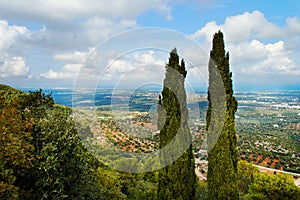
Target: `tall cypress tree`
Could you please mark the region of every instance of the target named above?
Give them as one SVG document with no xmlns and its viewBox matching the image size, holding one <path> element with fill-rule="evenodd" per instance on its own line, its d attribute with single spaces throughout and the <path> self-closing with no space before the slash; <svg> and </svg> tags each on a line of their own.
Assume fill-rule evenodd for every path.
<svg viewBox="0 0 300 200">
<path fill-rule="evenodd" d="M 237 109 L 237 101 L 233 95 L 232 80 L 232 74 L 229 69 L 229 52 L 226 53 L 224 43 L 223 34 L 220 30 L 217 34 L 216 32 L 213 39 L 212 49 L 210 53 L 209 74 L 209 80 L 208 97 L 209 105 L 207 113 L 208 146 L 210 150 L 208 156 L 208 173 L 207 178 L 209 195 L 210 199 L 238 199 L 237 182 L 237 169 L 238 155 L 237 140 L 235 126 L 235 113 Z"/>
<path fill-rule="evenodd" d="M 162 166 L 166 166 L 159 171 L 158 199 L 194 199 L 195 193 L 195 183 L 196 179 L 194 158 L 191 143 L 192 139 L 188 125 L 188 113 L 186 101 L 186 93 L 184 87 L 184 83 L 187 73 L 184 61 L 179 64 L 179 57 L 175 48 L 170 53 L 169 61 L 166 67 L 166 72 L 162 94 L 159 98 L 158 104 L 158 124 L 160 131 L 160 159 Z"/>
</svg>

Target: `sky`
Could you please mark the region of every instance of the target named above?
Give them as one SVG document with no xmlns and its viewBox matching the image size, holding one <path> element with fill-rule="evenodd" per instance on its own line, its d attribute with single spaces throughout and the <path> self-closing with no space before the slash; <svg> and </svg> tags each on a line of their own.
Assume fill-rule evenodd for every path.
<svg viewBox="0 0 300 200">
<path fill-rule="evenodd" d="M 110 87 L 114 88 L 129 87 L 141 88 L 145 86 L 162 84 L 169 52 L 175 47 L 181 58 L 185 60 L 188 69 L 187 86 L 193 88 L 207 88 L 207 70 L 213 34 L 220 30 L 224 33 L 225 47 L 230 56 L 230 68 L 233 74 L 234 88 L 238 90 L 291 90 L 300 89 L 300 3 L 295 0 L 250 0 L 117 0 L 62 0 L 58 2 L 51 0 L 10 1 L 0 0 L 0 82 L 19 88 L 33 88 Z"/>
</svg>

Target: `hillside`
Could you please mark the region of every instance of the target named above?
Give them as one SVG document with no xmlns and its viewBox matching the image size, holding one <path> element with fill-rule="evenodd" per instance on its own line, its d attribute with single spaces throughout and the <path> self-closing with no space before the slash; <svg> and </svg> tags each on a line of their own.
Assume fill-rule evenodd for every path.
<svg viewBox="0 0 300 200">
<path fill-rule="evenodd" d="M 55 104 L 50 94 L 44 94 L 42 90 L 26 93 L 5 85 L 1 85 L 1 98 L 0 117 L 2 138 L 0 138 L 1 148 L 0 155 L 1 159 L 0 166 L 1 179 L 0 190 L 0 199 L 40 199 L 42 194 L 48 198 L 53 197 L 70 198 L 80 195 L 93 199 L 104 198 L 111 199 L 115 198 L 122 199 L 155 199 L 158 180 L 158 175 L 157 171 L 136 174 L 119 172 L 105 165 L 113 160 L 116 167 L 123 166 L 133 163 L 139 163 L 136 170 L 143 171 L 149 160 L 143 160 L 143 156 L 158 150 L 157 141 L 158 141 L 157 128 L 153 121 L 153 113 L 133 111 L 130 115 L 126 113 L 111 114 L 110 110 L 100 106 L 96 111 L 85 108 L 77 108 L 72 112 L 70 108 Z M 193 144 L 195 152 L 196 163 L 203 163 L 196 165 L 196 171 L 201 177 L 206 174 L 205 162 L 199 162 L 200 158 L 205 159 L 205 151 L 198 151 L 205 146 L 205 132 L 203 128 L 203 122 L 198 122 L 197 128 L 193 132 L 195 136 Z M 248 183 L 247 188 L 254 188 L 250 191 L 240 188 L 240 196 L 257 190 L 254 186 L 255 181 L 264 181 L 264 185 L 274 180 L 261 180 L 265 177 L 255 175 L 258 179 L 253 179 Z M 285 181 L 285 185 L 275 186 L 283 190 L 290 188 L 296 191 L 290 178 L 280 176 L 279 179 Z M 206 197 L 206 182 L 199 181 L 196 197 Z M 136 152 L 140 157 L 135 158 L 131 157 L 120 157 L 116 155 L 115 149 L 125 152 Z M 81 193 L 77 194 L 74 188 L 78 188 Z M 266 160 L 260 163 L 270 162 L 266 156 Z M 87 152 L 86 144 L 90 144 Z M 128 121 L 133 122 L 128 127 Z M 239 178 L 244 180 L 244 174 Z M 280 161 L 274 160 L 275 165 Z M 256 159 L 261 159 L 260 154 Z M 275 188 L 269 188 L 270 192 Z"/>
</svg>

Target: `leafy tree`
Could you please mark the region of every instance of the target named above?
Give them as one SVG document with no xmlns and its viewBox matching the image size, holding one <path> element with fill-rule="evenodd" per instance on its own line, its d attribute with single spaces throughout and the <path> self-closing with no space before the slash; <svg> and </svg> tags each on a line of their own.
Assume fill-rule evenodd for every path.
<svg viewBox="0 0 300 200">
<path fill-rule="evenodd" d="M 0 96 L 2 96 L 4 100 L 8 103 L 13 101 L 12 100 L 18 101 L 18 104 L 21 104 L 22 100 L 27 94 L 24 92 L 20 90 L 15 89 L 9 86 L 2 84 L 0 84 Z"/>
<path fill-rule="evenodd" d="M 233 95 L 232 82 L 232 75 L 229 69 L 229 54 L 225 52 L 225 48 L 223 35 L 220 31 L 214 35 L 212 49 L 210 53 L 209 74 L 209 81 L 208 96 L 209 106 L 207 112 L 208 145 L 210 150 L 208 156 L 208 174 L 207 176 L 209 196 L 210 199 L 238 199 L 237 180 L 237 167 L 238 157 L 237 140 L 235 126 L 235 113 L 237 109 L 237 102 Z"/>
<path fill-rule="evenodd" d="M 51 95 L 46 95 L 40 90 L 28 94 L 4 85 L 0 85 L 0 128 L 1 132 L 0 143 L 0 199 L 56 199 L 69 198 L 98 199 L 109 192 L 100 182 L 102 176 L 97 169 L 99 164 L 88 152 L 83 146 L 77 133 L 74 123 L 70 117 L 71 109 L 61 106 L 55 105 Z"/>
<path fill-rule="evenodd" d="M 140 178 L 140 179 L 135 176 L 132 177 L 127 179 L 126 182 L 123 182 L 123 187 L 124 187 L 126 183 L 127 189 L 127 198 L 130 199 L 138 200 L 143 199 L 147 199 L 152 200 L 157 199 L 156 193 L 157 191 L 157 185 L 154 183 L 150 181 L 145 180 L 142 178 Z"/>
<path fill-rule="evenodd" d="M 244 194 L 248 193 L 249 187 L 253 182 L 254 180 L 254 174 L 259 172 L 258 168 L 252 165 L 252 164 L 245 161 L 239 161 L 238 164 L 238 188 L 240 196 L 244 195 Z"/>
<path fill-rule="evenodd" d="M 300 198 L 300 189 L 289 179 L 287 175 L 281 175 L 279 174 L 273 175 L 261 173 L 256 173 L 254 177 L 254 182 L 250 185 L 249 190 L 249 194 L 245 195 L 244 199 L 266 200 L 299 200 Z"/>
<path fill-rule="evenodd" d="M 75 199 L 99 199 L 102 193 L 100 185 L 97 181 L 97 172 L 98 162 L 89 153 L 82 144 L 73 121 L 69 116 L 69 112 L 58 109 L 55 109 L 46 111 L 45 117 L 39 120 L 36 125 L 39 131 L 39 139 L 40 145 L 36 163 L 28 178 L 33 181 L 33 191 L 30 198 L 35 199 L 60 199 L 64 198 Z"/>
<path fill-rule="evenodd" d="M 29 91 L 29 94 L 24 97 L 22 102 L 24 109 L 26 108 L 34 117 L 38 119 L 43 117 L 46 110 L 52 108 L 54 104 L 54 101 L 51 95 L 51 94 L 52 93 L 48 94 L 43 93 L 42 89 L 38 89 L 40 90 L 33 91 Z"/>
<path fill-rule="evenodd" d="M 100 188 L 100 192 L 98 193 L 99 199 L 106 199 L 108 200 L 113 199 L 120 200 L 122 199 L 126 199 L 127 196 L 123 193 L 122 194 L 123 184 L 127 184 L 127 185 L 134 179 L 127 180 L 125 181 L 123 175 L 109 168 L 103 167 L 98 167 L 98 168 L 95 175 L 98 186 Z"/>
<path fill-rule="evenodd" d="M 190 130 L 187 123 L 188 119 L 188 114 L 186 102 L 186 95 L 184 87 L 184 82 L 187 72 L 185 68 L 185 64 L 183 59 L 179 65 L 179 57 L 175 48 L 170 53 L 169 61 L 166 67 L 166 72 L 162 94 L 159 98 L 158 107 L 158 124 L 160 131 L 160 158 L 161 164 L 165 167 L 159 171 L 159 181 L 157 199 L 194 199 L 195 193 L 195 179 L 196 179 L 193 153 L 192 151 Z M 180 157 L 177 160 L 176 157 Z"/>
<path fill-rule="evenodd" d="M 51 95 L 52 94 L 44 94 L 42 90 L 42 89 L 33 92 L 29 90 L 29 94 L 23 95 L 20 99 L 20 104 L 23 115 L 24 118 L 29 117 L 33 119 L 33 126 L 31 136 L 32 134 L 33 140 L 32 138 L 32 143 L 34 147 L 34 153 L 36 157 L 38 157 L 41 147 L 42 149 L 42 144 L 40 141 L 41 134 L 40 133 L 40 127 L 37 125 L 39 121 L 46 117 L 47 117 L 47 110 L 51 110 L 52 109 L 54 105 L 54 101 Z"/>
<path fill-rule="evenodd" d="M 32 125 L 33 121 L 32 118 L 23 118 L 20 111 L 20 106 L 18 97 L 23 95 L 22 93 L 15 90 L 7 86 L 0 85 L 0 94 L 1 92 L 0 101 L 0 169 L 0 199 L 18 199 L 19 195 L 20 188 L 16 185 L 16 181 L 17 177 L 22 175 L 25 169 L 32 167 L 33 154 L 33 147 L 31 144 L 31 135 Z"/>
<path fill-rule="evenodd" d="M 43 93 L 42 89 L 32 92 L 31 91 L 27 94 L 19 90 L 13 89 L 12 88 L 13 92 L 7 92 L 8 96 L 17 96 L 18 102 L 19 100 L 19 105 L 18 109 L 23 120 L 30 119 L 32 124 L 30 131 L 31 137 L 30 144 L 34 147 L 31 153 L 33 157 L 32 166 L 24 171 L 17 177 L 15 185 L 20 188 L 19 195 L 21 199 L 32 199 L 32 196 L 36 190 L 33 190 L 34 186 L 35 186 L 38 179 L 36 175 L 37 169 L 39 165 L 40 151 L 42 147 L 42 143 L 40 141 L 42 135 L 40 132 L 40 127 L 38 126 L 38 122 L 46 117 L 47 117 L 46 110 L 52 109 L 54 105 L 54 101 L 50 94 L 47 95 Z"/>
</svg>

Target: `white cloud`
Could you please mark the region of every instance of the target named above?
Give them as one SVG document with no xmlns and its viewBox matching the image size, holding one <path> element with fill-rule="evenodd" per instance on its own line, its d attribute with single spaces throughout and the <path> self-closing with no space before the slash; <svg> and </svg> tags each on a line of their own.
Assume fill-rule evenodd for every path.
<svg viewBox="0 0 300 200">
<path fill-rule="evenodd" d="M 145 65 L 150 64 L 160 65 L 164 66 L 165 64 L 165 62 L 157 58 L 158 55 L 153 51 L 150 51 L 145 53 L 139 54 L 140 53 L 135 53 L 133 57 L 134 57 L 134 62 L 135 60 L 136 65 L 143 64 Z"/>
<path fill-rule="evenodd" d="M 286 20 L 286 24 L 284 27 L 280 27 L 266 19 L 263 13 L 259 11 L 255 11 L 251 12 L 246 12 L 240 15 L 230 16 L 226 17 L 224 24 L 218 24 L 214 21 L 209 22 L 203 27 L 192 35 L 193 39 L 198 39 L 204 37 L 207 41 L 211 41 L 213 37 L 213 34 L 219 30 L 223 31 L 225 33 L 226 41 L 229 43 L 236 43 L 243 42 L 255 39 L 257 40 L 262 39 L 269 39 L 299 36 L 300 32 L 300 23 L 299 18 L 295 17 L 287 18 Z"/>
<path fill-rule="evenodd" d="M 220 30 L 224 33 L 224 37 L 226 45 L 226 50 L 230 52 L 233 72 L 237 73 L 262 75 L 283 74 L 289 74 L 293 75 L 298 74 L 300 70 L 292 59 L 292 54 L 296 52 L 296 48 L 300 48 L 294 44 L 299 44 L 300 23 L 298 18 L 287 18 L 285 27 L 280 27 L 267 20 L 262 12 L 258 11 L 254 11 L 250 13 L 246 12 L 239 15 L 227 17 L 223 24 L 218 24 L 214 21 L 209 22 L 197 32 L 192 35 L 193 38 L 198 39 L 204 38 L 205 40 L 203 46 L 211 48 L 211 43 L 214 33 Z M 269 38 L 270 39 L 276 42 L 266 42 Z"/>
<path fill-rule="evenodd" d="M 24 76 L 29 72 L 29 68 L 26 64 L 24 58 L 20 57 L 12 57 L 12 58 L 8 60 L 4 60 L 2 65 L 0 67 L 0 77 L 4 77 L 19 76 Z"/>
<path fill-rule="evenodd" d="M 0 55 L 5 53 L 16 41 L 18 39 L 23 36 L 24 36 L 29 33 L 29 31 L 26 27 L 22 26 L 18 26 L 14 25 L 10 26 L 8 25 L 7 21 L 0 20 Z"/>
<path fill-rule="evenodd" d="M 285 50 L 284 42 L 283 41 L 279 41 L 279 42 L 272 44 L 268 44 L 264 46 L 266 53 L 267 51 L 267 55 L 266 57 L 262 62 L 258 63 L 251 67 L 242 69 L 242 72 L 250 74 L 263 75 L 282 74 L 294 75 L 298 75 L 300 74 L 300 70 L 296 68 L 295 63 L 290 59 L 289 58 L 289 52 Z"/>
<path fill-rule="evenodd" d="M 74 51 L 76 52 L 70 53 L 63 53 L 54 55 L 54 59 L 56 60 L 60 60 L 74 62 L 79 62 L 77 63 L 83 62 L 86 57 L 86 53 L 84 52 Z"/>
<path fill-rule="evenodd" d="M 235 44 L 233 43 L 229 43 L 228 45 L 228 49 L 232 57 L 232 61 L 235 63 L 239 63 L 244 62 L 250 60 L 256 60 L 261 59 L 266 57 L 268 53 L 266 45 L 261 42 L 257 40 L 253 40 L 249 42 L 243 42 Z"/>
<path fill-rule="evenodd" d="M 47 72 L 42 74 L 40 74 L 40 77 L 48 79 L 56 79 L 54 80 L 61 79 L 63 80 L 75 78 L 73 73 L 65 72 L 59 72 L 53 71 L 52 69 Z"/>
<path fill-rule="evenodd" d="M 197 39 L 201 38 L 202 37 L 206 37 L 204 38 L 208 41 L 211 41 L 213 37 L 213 34 L 217 32 L 219 30 L 221 30 L 221 26 L 217 25 L 218 24 L 214 21 L 210 21 L 212 22 L 209 22 L 202 28 L 192 35 L 192 38 Z"/>
<path fill-rule="evenodd" d="M 104 78 L 107 80 L 114 79 L 121 79 L 132 82 L 141 80 L 144 81 L 156 80 L 162 77 L 156 75 L 161 73 L 156 70 L 160 69 L 163 70 L 165 65 L 165 61 L 161 60 L 158 54 L 153 51 L 148 51 L 146 52 L 141 52 L 123 56 L 117 59 L 110 59 L 108 63 Z"/>
<path fill-rule="evenodd" d="M 83 65 L 81 64 L 67 64 L 63 66 L 62 70 L 66 72 L 74 73 L 78 73 Z"/>
<path fill-rule="evenodd" d="M 272 75 L 276 74 L 281 75 L 294 75 L 299 74 L 300 70 L 296 65 L 296 63 L 291 58 L 292 51 L 287 50 L 285 42 L 281 40 L 273 43 L 267 43 L 265 44 L 257 40 L 253 40 L 249 42 L 244 42 L 236 44 L 229 44 L 228 49 L 231 54 L 231 61 L 236 72 L 241 72 L 244 74 L 250 74 L 259 76 L 262 75 Z"/>
<path fill-rule="evenodd" d="M 87 58 L 90 54 L 90 53 L 94 51 L 95 48 L 91 48 L 87 51 L 77 51 L 70 53 L 65 53 L 55 54 L 53 58 L 56 60 L 61 60 L 59 61 L 65 62 L 65 64 L 61 69 L 60 71 L 55 71 L 52 69 L 45 73 L 40 74 L 39 77 L 45 78 L 48 79 L 75 79 L 79 72 L 84 73 L 82 69 L 84 67 L 84 63 Z"/>
<path fill-rule="evenodd" d="M 120 59 L 116 60 L 110 60 L 108 64 L 108 69 L 106 74 L 108 77 L 112 77 L 114 75 L 121 73 L 125 73 L 130 71 L 134 69 L 135 68 L 133 64 L 126 60 L 123 60 Z"/>
<path fill-rule="evenodd" d="M 95 50 L 95 48 L 89 48 L 89 50 L 87 51 L 76 51 L 69 53 L 70 52 L 66 53 L 55 54 L 54 57 L 55 60 L 60 60 L 69 62 L 74 63 L 83 63 L 91 52 Z"/>
<path fill-rule="evenodd" d="M 232 16 L 228 16 L 225 20 L 224 24 L 219 25 L 214 21 L 209 22 L 201 29 L 192 35 L 193 38 L 198 38 L 205 37 L 207 41 L 211 41 L 214 33 L 219 30 L 221 30 L 226 34 L 226 38 L 227 42 L 231 42 L 233 43 L 246 41 L 252 38 L 272 38 L 277 37 L 282 35 L 282 31 L 279 27 L 274 24 L 270 22 L 265 18 L 264 14 L 259 11 L 253 11 L 252 13 L 246 12 L 240 15 Z"/>
<path fill-rule="evenodd" d="M 241 42 L 247 40 L 252 37 L 257 38 L 270 38 L 278 36 L 281 32 L 279 27 L 278 27 L 274 24 L 269 22 L 265 17 L 264 14 L 259 11 L 253 11 L 252 13 L 246 12 L 245 13 L 241 15 L 231 16 L 226 18 L 224 25 L 221 26 L 226 34 L 228 42 Z"/>
</svg>

